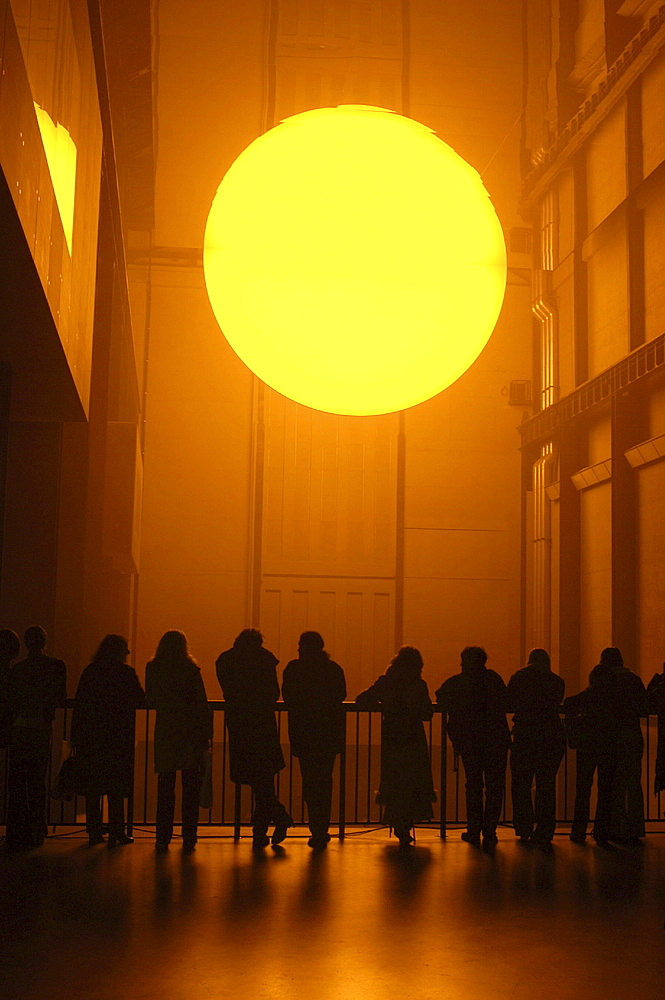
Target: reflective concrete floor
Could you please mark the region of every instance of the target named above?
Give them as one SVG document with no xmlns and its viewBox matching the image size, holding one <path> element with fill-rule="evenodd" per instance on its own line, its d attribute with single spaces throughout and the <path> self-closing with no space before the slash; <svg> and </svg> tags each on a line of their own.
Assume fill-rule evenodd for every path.
<svg viewBox="0 0 665 1000">
<path fill-rule="evenodd" d="M 518 845 L 511 830 L 504 829 L 493 858 L 464 843 L 454 830 L 443 844 L 432 831 L 419 831 L 417 847 L 403 855 L 383 830 L 349 836 L 343 844 L 334 840 L 323 855 L 312 854 L 303 836 L 289 837 L 283 847 L 253 855 L 248 840 L 204 836 L 193 856 L 183 855 L 176 841 L 164 856 L 155 856 L 152 835 L 136 831 L 136 844 L 122 848 L 88 847 L 83 835 L 50 838 L 42 849 L 28 855 L 6 856 L 0 847 L 0 917 L 3 943 L 0 970 L 1 1000 L 91 1000 L 229 998 L 236 1000 L 403 1000 L 550 1000 L 661 1000 L 665 994 L 665 836 L 650 835 L 643 846 L 607 854 L 594 846 L 578 847 L 558 836 L 551 856 Z"/>
</svg>

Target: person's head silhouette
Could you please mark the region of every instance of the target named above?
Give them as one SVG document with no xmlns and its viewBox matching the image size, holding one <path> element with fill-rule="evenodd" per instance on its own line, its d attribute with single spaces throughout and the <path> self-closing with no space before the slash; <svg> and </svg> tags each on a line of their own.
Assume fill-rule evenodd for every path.
<svg viewBox="0 0 665 1000">
<path fill-rule="evenodd" d="M 184 633 L 178 630 L 168 630 L 161 638 L 156 649 L 155 659 L 167 661 L 175 661 L 188 658 L 188 648 L 187 639 Z"/>
<path fill-rule="evenodd" d="M 534 648 L 529 654 L 527 666 L 539 668 L 545 670 L 550 670 L 551 666 L 550 657 L 546 650 L 539 648 Z"/>
<path fill-rule="evenodd" d="M 116 634 L 108 634 L 102 640 L 93 658 L 94 662 L 106 661 L 107 662 L 124 663 L 130 651 L 126 640 L 123 636 Z"/>
<path fill-rule="evenodd" d="M 317 631 L 306 631 L 301 634 L 299 641 L 299 655 L 306 657 L 316 656 L 322 653 L 324 649 L 324 641 L 322 636 Z"/>
<path fill-rule="evenodd" d="M 463 672 L 478 672 L 484 670 L 487 659 L 487 653 L 482 647 L 468 646 L 463 649 L 461 655 L 461 666 Z"/>
<path fill-rule="evenodd" d="M 606 647 L 601 653 L 599 662 L 605 666 L 618 670 L 624 666 L 623 656 L 617 647 Z"/>
<path fill-rule="evenodd" d="M 246 628 L 241 631 L 234 641 L 234 646 L 238 647 L 253 648 L 261 647 L 263 643 L 263 635 L 257 628 Z"/>
<path fill-rule="evenodd" d="M 8 628 L 2 628 L 0 631 L 0 660 L 4 659 L 9 662 L 18 656 L 20 649 L 20 641 L 17 634 L 12 630 Z"/>
<path fill-rule="evenodd" d="M 24 643 L 29 652 L 42 651 L 45 647 L 47 639 L 47 632 L 40 626 L 34 625 L 27 628 L 24 634 Z"/>
<path fill-rule="evenodd" d="M 402 646 L 393 659 L 388 669 L 388 674 L 411 679 L 420 677 L 423 669 L 423 661 L 421 653 L 417 648 L 410 646 Z"/>
</svg>

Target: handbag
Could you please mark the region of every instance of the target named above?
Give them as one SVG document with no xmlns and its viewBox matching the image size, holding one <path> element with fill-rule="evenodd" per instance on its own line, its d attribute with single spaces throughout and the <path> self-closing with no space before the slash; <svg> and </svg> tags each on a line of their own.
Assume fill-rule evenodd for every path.
<svg viewBox="0 0 665 1000">
<path fill-rule="evenodd" d="M 209 750 L 204 752 L 202 763 L 202 776 L 199 800 L 199 807 L 202 809 L 211 809 L 213 802 L 212 771 L 212 751 Z"/>
<path fill-rule="evenodd" d="M 78 791 L 77 785 L 78 783 L 79 770 L 77 764 L 77 759 L 74 751 L 70 751 L 69 756 L 63 760 L 52 787 L 51 796 L 54 800 L 67 801 L 73 800 Z"/>
<path fill-rule="evenodd" d="M 575 715 L 564 715 L 564 727 L 567 745 L 569 749 L 574 750 L 579 749 L 581 743 L 582 743 L 587 730 L 586 719 L 582 713 Z"/>
</svg>

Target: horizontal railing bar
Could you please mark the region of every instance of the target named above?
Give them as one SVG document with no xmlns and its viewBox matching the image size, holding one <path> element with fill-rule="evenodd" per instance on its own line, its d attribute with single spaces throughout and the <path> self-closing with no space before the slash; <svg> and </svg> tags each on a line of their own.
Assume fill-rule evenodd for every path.
<svg viewBox="0 0 665 1000">
<path fill-rule="evenodd" d="M 355 702 L 344 702 L 343 711 L 355 721 L 347 727 L 347 738 L 335 769 L 334 814 L 332 828 L 336 827 L 342 840 L 350 827 L 376 827 L 381 825 L 382 813 L 374 798 L 380 778 L 380 726 L 373 725 L 373 717 L 380 712 L 358 707 Z M 231 827 L 236 840 L 240 838 L 241 828 L 251 825 L 251 792 L 231 783 L 228 771 L 228 740 L 223 715 L 227 706 L 223 700 L 211 700 L 209 704 L 214 714 L 213 759 L 213 807 L 201 812 L 200 828 Z M 445 717 L 438 705 L 432 705 L 433 713 L 441 719 L 440 724 L 426 726 L 432 772 L 439 787 L 435 818 L 431 824 L 421 824 L 438 830 L 441 839 L 445 838 L 446 830 L 465 822 L 464 781 L 446 732 Z M 151 769 L 155 710 L 139 708 L 136 728 L 135 787 L 128 804 L 128 827 L 155 827 L 156 781 Z M 647 716 L 642 724 L 646 734 L 642 773 L 646 823 L 650 829 L 665 829 L 665 818 L 661 814 L 661 796 L 652 791 L 657 740 L 651 737 L 651 730 L 656 724 L 656 716 Z M 303 827 L 306 814 L 302 800 L 299 768 L 295 767 L 284 725 L 279 725 L 287 767 L 281 772 L 280 791 L 295 815 L 297 826 Z M 558 778 L 557 823 L 570 824 L 575 778 L 574 751 L 567 750 Z M 83 826 L 84 797 L 79 795 L 71 802 L 50 801 L 49 824 L 52 828 Z M 75 700 L 70 697 L 58 714 L 54 728 L 54 750 L 59 749 L 59 740 L 66 741 L 70 731 L 71 715 Z M 0 753 L 0 820 L 6 808 L 6 754 Z M 511 823 L 510 770 L 508 765 L 506 797 L 502 816 L 504 823 Z M 289 710 L 282 701 L 274 706 L 280 717 Z M 52 763 L 54 768 L 58 766 L 56 754 Z M 53 777 L 49 771 L 49 788 Z"/>
</svg>

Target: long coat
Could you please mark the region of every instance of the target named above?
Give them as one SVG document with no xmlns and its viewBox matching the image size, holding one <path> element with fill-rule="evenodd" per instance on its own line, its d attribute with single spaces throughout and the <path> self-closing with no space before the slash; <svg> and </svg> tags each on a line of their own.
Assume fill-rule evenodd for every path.
<svg viewBox="0 0 665 1000">
<path fill-rule="evenodd" d="M 658 715 L 658 737 L 656 763 L 654 779 L 654 795 L 665 790 L 665 674 L 659 673 L 652 678 L 647 687 L 648 707 L 649 713 Z"/>
<path fill-rule="evenodd" d="M 513 713 L 513 732 L 515 736 L 540 742 L 558 745 L 563 742 L 563 725 L 561 721 L 559 711 L 565 692 L 565 682 L 561 677 L 550 670 L 536 665 L 530 665 L 519 670 L 511 676 L 507 686 L 508 713 Z"/>
<path fill-rule="evenodd" d="M 611 836 L 617 840 L 638 838 L 645 836 L 644 803 L 642 785 L 642 760 L 644 749 L 644 739 L 641 726 L 641 717 L 647 715 L 647 695 L 641 678 L 624 666 L 618 673 L 618 722 L 617 767 L 615 775 L 615 789 L 611 825 Z"/>
<path fill-rule="evenodd" d="M 427 685 L 423 678 L 407 679 L 387 673 L 356 698 L 356 704 L 362 709 L 380 709 L 382 714 L 381 745 L 381 779 L 376 801 L 386 806 L 385 819 L 389 824 L 408 815 L 411 822 L 424 822 L 433 819 L 432 803 L 436 800 L 426 737 L 423 722 L 432 719 L 433 709 Z"/>
<path fill-rule="evenodd" d="M 233 782 L 252 785 L 266 782 L 285 766 L 275 718 L 275 708 L 280 693 L 276 673 L 277 657 L 264 647 L 237 645 L 219 655 L 216 664 L 217 675 L 226 703 L 226 722 L 229 738 L 230 777 Z"/>
<path fill-rule="evenodd" d="M 7 689 L 7 695 L 9 710 L 14 720 L 29 720 L 31 729 L 50 731 L 56 709 L 65 705 L 67 694 L 67 684 L 66 665 L 62 660 L 48 656 L 41 651 L 33 650 L 25 659 L 15 664 L 10 670 Z"/>
<path fill-rule="evenodd" d="M 9 683 L 10 670 L 9 666 L 0 665 L 0 748 L 7 747 L 10 741 L 13 720 L 9 705 L 8 689 Z"/>
<path fill-rule="evenodd" d="M 592 772 L 594 765 L 604 769 L 611 775 L 606 787 L 610 799 L 599 801 L 597 814 L 607 815 L 607 829 L 604 833 L 618 840 L 644 836 L 644 807 L 641 783 L 641 762 L 644 744 L 639 717 L 647 711 L 647 697 L 642 680 L 626 668 L 616 669 L 602 662 L 591 671 L 589 687 L 575 696 L 565 699 L 564 708 L 567 719 L 576 720 L 576 740 L 578 756 L 588 759 Z"/>
<path fill-rule="evenodd" d="M 508 706 L 506 686 L 499 674 L 484 667 L 477 669 L 463 669 L 461 673 L 449 677 L 436 692 L 437 702 L 447 715 L 447 728 L 455 753 L 465 755 L 501 753 L 510 746 L 510 732 L 506 717 Z"/>
<path fill-rule="evenodd" d="M 564 679 L 547 668 L 532 664 L 517 671 L 510 679 L 507 686 L 507 711 L 513 714 L 512 768 L 532 767 L 536 768 L 537 782 L 545 779 L 548 774 L 553 782 L 565 750 L 565 732 L 559 713 L 565 690 Z"/>
<path fill-rule="evenodd" d="M 213 724 L 204 684 L 199 667 L 191 659 L 183 658 L 180 662 L 172 665 L 161 664 L 153 660 L 148 663 L 146 669 L 146 702 L 148 707 L 156 710 L 154 741 L 154 768 L 156 773 L 165 773 L 191 769 L 199 765 L 212 737 Z"/>
<path fill-rule="evenodd" d="M 13 724 L 9 736 L 11 749 L 10 758 L 10 769 L 21 760 L 30 768 L 35 768 L 37 759 L 46 762 L 50 754 L 52 724 L 57 707 L 65 706 L 67 694 L 67 676 L 66 665 L 62 660 L 48 656 L 39 650 L 32 650 L 25 659 L 15 664 L 10 670 L 7 687 L 7 708 Z"/>
<path fill-rule="evenodd" d="M 571 747 L 597 760 L 611 761 L 615 764 L 618 735 L 618 703 L 619 699 L 616 671 L 604 664 L 598 664 L 590 674 L 590 685 L 579 693 L 565 698 L 563 705 L 566 721 L 566 729 Z"/>
<path fill-rule="evenodd" d="M 341 751 L 345 737 L 345 713 L 343 705 L 346 695 L 346 686 L 344 672 L 340 666 L 324 655 L 303 656 L 288 663 L 284 670 L 282 684 L 282 695 L 288 711 L 289 737 L 292 753 L 296 756 L 325 753 L 337 754 Z"/>
<path fill-rule="evenodd" d="M 132 786 L 134 755 L 135 710 L 145 704 L 144 693 L 133 667 L 117 659 L 93 661 L 82 673 L 77 689 L 71 727 L 71 742 L 76 747 L 77 779 L 81 793 L 130 795 Z"/>
</svg>

